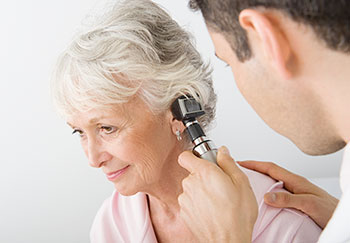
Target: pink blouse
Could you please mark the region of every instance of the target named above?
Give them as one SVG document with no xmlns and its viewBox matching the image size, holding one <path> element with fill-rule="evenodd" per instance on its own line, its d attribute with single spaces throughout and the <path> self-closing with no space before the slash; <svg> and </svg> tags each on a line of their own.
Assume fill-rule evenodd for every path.
<svg viewBox="0 0 350 243">
<path fill-rule="evenodd" d="M 266 192 L 273 192 L 284 191 L 282 182 L 278 182 L 265 175 L 244 168 L 240 168 L 245 172 L 249 179 L 257 200 L 259 207 L 259 214 L 253 232 L 252 242 L 256 243 L 260 242 L 267 243 L 285 243 L 289 242 L 298 243 L 308 243 L 317 242 L 321 229 L 306 215 L 296 210 L 286 208 L 282 209 L 270 207 L 264 203 L 263 197 Z M 149 243 L 153 243 L 157 242 L 150 218 L 146 196 L 145 194 L 141 193 L 126 197 L 114 191 L 113 195 L 105 201 L 99 210 L 93 223 L 90 234 L 91 243 L 110 243 L 114 242 Z"/>
</svg>

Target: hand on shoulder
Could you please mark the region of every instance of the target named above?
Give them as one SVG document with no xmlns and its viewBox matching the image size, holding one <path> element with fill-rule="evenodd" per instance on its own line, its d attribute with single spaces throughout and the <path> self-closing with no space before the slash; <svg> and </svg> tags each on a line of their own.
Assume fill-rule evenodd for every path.
<svg viewBox="0 0 350 243">
<path fill-rule="evenodd" d="M 308 181 L 307 179 L 303 177 L 290 172 L 287 170 L 271 162 L 247 161 L 237 162 L 242 166 L 248 169 L 254 170 L 267 175 L 273 178 L 284 182 L 284 187 L 290 192 L 266 193 L 264 199 L 266 204 L 274 207 L 285 208 L 292 208 L 300 210 L 311 217 L 322 229 L 326 226 L 334 211 L 337 205 L 339 200 L 332 196 L 322 189 Z"/>
</svg>

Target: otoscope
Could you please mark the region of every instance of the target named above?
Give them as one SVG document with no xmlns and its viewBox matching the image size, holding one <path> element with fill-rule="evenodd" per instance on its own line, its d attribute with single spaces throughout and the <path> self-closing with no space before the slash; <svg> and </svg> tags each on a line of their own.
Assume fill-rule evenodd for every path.
<svg viewBox="0 0 350 243">
<path fill-rule="evenodd" d="M 171 110 L 173 115 L 176 120 L 182 121 L 186 128 L 186 130 L 194 146 L 192 151 L 196 156 L 212 162 L 216 164 L 217 150 L 214 144 L 211 140 L 207 138 L 199 123 L 196 118 L 201 116 L 206 113 L 202 108 L 199 102 L 196 101 L 193 97 L 189 96 L 181 96 L 175 100 L 171 106 Z"/>
</svg>

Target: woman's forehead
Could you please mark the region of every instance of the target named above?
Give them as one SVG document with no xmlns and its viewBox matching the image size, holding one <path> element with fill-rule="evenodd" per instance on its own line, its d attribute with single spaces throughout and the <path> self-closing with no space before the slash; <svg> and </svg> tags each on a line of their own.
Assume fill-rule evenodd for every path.
<svg viewBox="0 0 350 243">
<path fill-rule="evenodd" d="M 105 121 L 116 121 L 125 123 L 126 122 L 130 122 L 145 121 L 151 119 L 153 119 L 157 116 L 151 112 L 147 105 L 143 102 L 137 102 L 133 101 L 135 102 L 130 102 L 122 104 L 118 104 L 97 108 L 92 109 L 88 111 L 80 112 L 73 115 L 66 119 L 68 124 L 71 126 L 78 126 L 78 124 L 85 125 L 93 125 Z"/>
<path fill-rule="evenodd" d="M 97 123 L 102 120 L 120 118 L 125 117 L 126 115 L 125 109 L 123 109 L 121 105 L 112 105 L 114 106 L 99 107 L 91 109 L 87 111 L 77 112 L 75 114 L 71 115 L 66 119 L 68 124 L 70 125 L 81 124 L 92 124 Z"/>
</svg>

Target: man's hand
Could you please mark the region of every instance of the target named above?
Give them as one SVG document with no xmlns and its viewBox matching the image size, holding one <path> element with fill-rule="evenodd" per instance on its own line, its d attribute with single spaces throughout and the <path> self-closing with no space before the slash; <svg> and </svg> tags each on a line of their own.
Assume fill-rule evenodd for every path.
<svg viewBox="0 0 350 243">
<path fill-rule="evenodd" d="M 190 172 L 189 176 L 183 180 L 182 184 L 183 188 L 183 193 L 177 198 L 180 206 L 180 215 L 199 242 L 251 242 L 253 227 L 257 218 L 258 210 L 256 199 L 247 177 L 237 166 L 226 148 L 222 146 L 219 150 L 217 157 L 217 162 L 220 167 L 211 162 L 198 158 L 188 151 L 182 153 L 179 157 L 179 164 Z"/>
<path fill-rule="evenodd" d="M 268 175 L 276 180 L 284 181 L 284 187 L 292 193 L 282 192 L 265 194 L 264 199 L 265 203 L 273 207 L 286 208 L 294 208 L 299 210 L 310 216 L 322 229 L 326 226 L 334 211 L 337 205 L 339 200 L 330 195 L 325 191 L 310 182 L 305 178 L 290 172 L 280 167 L 273 163 L 269 162 L 243 161 L 238 163 L 243 167 L 257 171 Z"/>
</svg>

